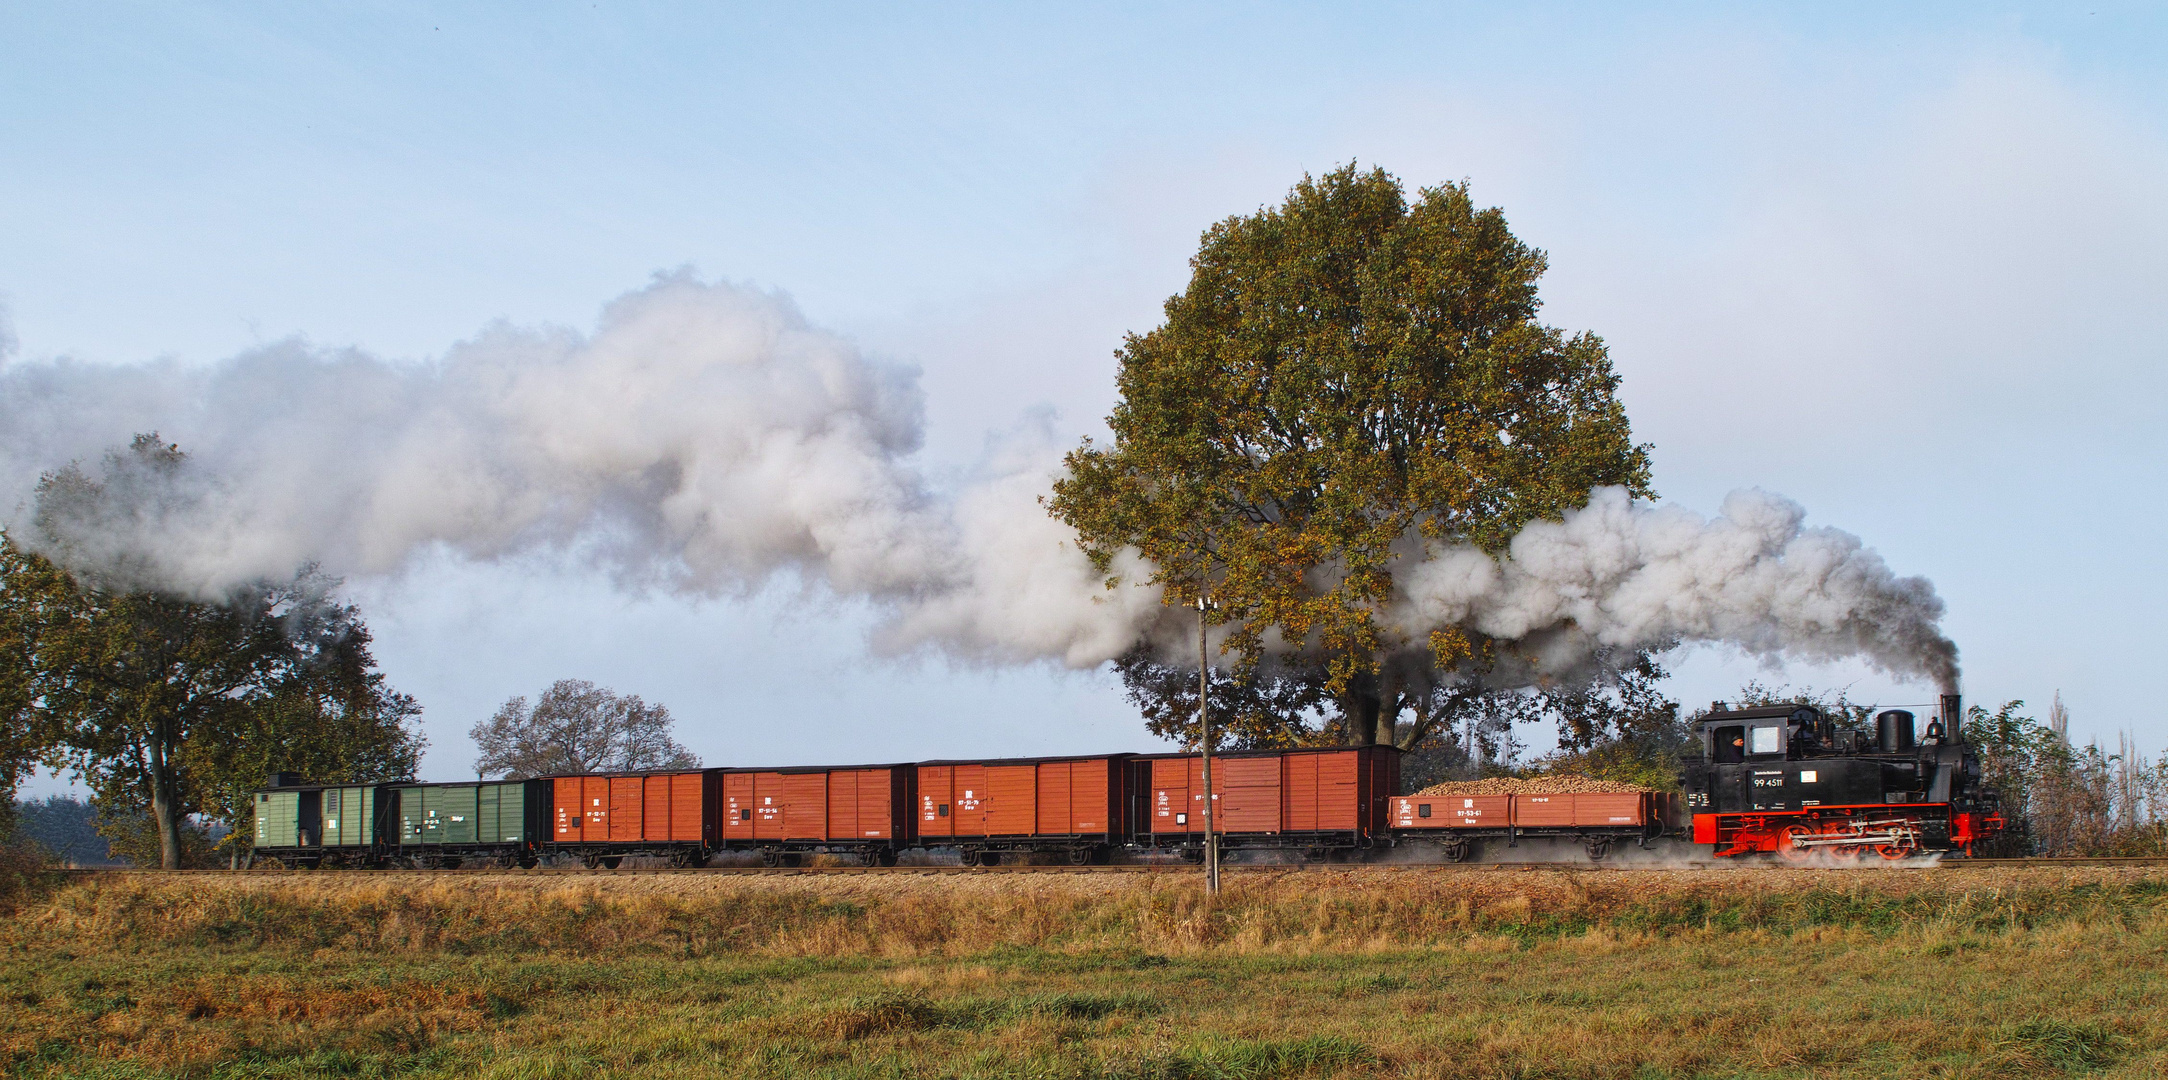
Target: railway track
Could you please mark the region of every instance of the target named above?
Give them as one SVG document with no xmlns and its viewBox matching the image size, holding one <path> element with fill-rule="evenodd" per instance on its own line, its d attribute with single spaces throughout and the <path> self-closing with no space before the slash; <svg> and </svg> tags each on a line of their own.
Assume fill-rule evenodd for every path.
<svg viewBox="0 0 2168 1080">
<path fill-rule="evenodd" d="M 329 870 L 251 869 L 166 870 L 130 868 L 68 868 L 61 873 L 80 876 L 207 875 L 239 877 L 333 874 L 345 877 L 438 877 L 611 878 L 650 876 L 700 876 L 1002 875 L 1006 874 L 1198 876 L 1201 872 L 1197 866 L 1184 864 L 1135 864 L 1103 866 L 1010 866 L 976 867 L 940 865 L 883 867 L 724 867 L 591 869 L 587 868 L 365 869 Z M 1649 863 L 1503 862 L 1379 864 L 1226 864 L 1222 873 L 1234 875 L 1279 874 L 1341 874 L 1365 872 L 1420 873 L 1424 872 L 1477 873 L 1553 870 L 1599 873 L 1624 873 L 1650 871 L 1751 869 L 1790 865 L 1785 863 L 1697 860 L 1682 862 Z M 2071 857 L 2067 858 L 1999 858 L 1923 860 L 1898 864 L 1869 863 L 1857 869 L 1923 869 L 1958 870 L 2008 867 L 2168 867 L 2168 857 Z"/>
</svg>

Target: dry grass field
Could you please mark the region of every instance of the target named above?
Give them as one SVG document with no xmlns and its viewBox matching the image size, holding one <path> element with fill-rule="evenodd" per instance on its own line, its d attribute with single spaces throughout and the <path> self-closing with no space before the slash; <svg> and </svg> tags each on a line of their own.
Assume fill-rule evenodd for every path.
<svg viewBox="0 0 2168 1080">
<path fill-rule="evenodd" d="M 335 875 L 80 878 L 22 893 L 0 923 L 0 1067 L 19 1077 L 616 1076 L 1257 1078 L 1283 1076 L 1491 1078 L 2168 1076 L 2168 874 L 2140 869 L 1979 869 L 1619 872 L 1483 870 L 1242 874 L 1211 904 L 1191 878 L 1160 875 L 377 877 Z"/>
</svg>

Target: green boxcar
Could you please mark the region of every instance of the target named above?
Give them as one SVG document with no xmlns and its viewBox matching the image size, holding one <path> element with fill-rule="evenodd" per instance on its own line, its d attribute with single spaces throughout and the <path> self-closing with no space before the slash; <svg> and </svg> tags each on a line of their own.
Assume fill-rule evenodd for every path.
<svg viewBox="0 0 2168 1080">
<path fill-rule="evenodd" d="M 438 833 L 436 842 L 445 844 L 470 845 L 478 842 L 477 824 L 478 784 L 457 784 L 433 788 L 430 803 L 431 809 L 437 811 Z"/>
<path fill-rule="evenodd" d="M 404 845 L 453 845 L 460 846 L 518 844 L 532 841 L 528 782 L 472 782 L 404 786 L 396 789 L 399 842 Z"/>
<path fill-rule="evenodd" d="M 301 791 L 286 790 L 261 792 L 256 795 L 255 817 L 256 821 L 255 846 L 259 848 L 289 848 L 303 846 L 305 841 L 301 834 Z"/>
<path fill-rule="evenodd" d="M 432 831 L 426 828 L 425 803 L 424 793 L 429 789 L 419 786 L 409 786 L 396 789 L 399 809 L 399 842 L 403 845 L 419 845 L 433 840 Z"/>
<path fill-rule="evenodd" d="M 489 842 L 479 830 L 479 783 L 453 783 L 398 788 L 400 813 L 401 843 L 409 845 L 468 845 Z"/>
<path fill-rule="evenodd" d="M 521 843 L 527 841 L 526 798 L 527 786 L 523 781 L 480 785 L 478 804 L 478 833 L 483 843 Z"/>
<path fill-rule="evenodd" d="M 374 843 L 376 794 L 374 787 L 355 786 L 327 789 L 322 793 L 323 845 L 327 847 L 365 847 Z"/>
</svg>

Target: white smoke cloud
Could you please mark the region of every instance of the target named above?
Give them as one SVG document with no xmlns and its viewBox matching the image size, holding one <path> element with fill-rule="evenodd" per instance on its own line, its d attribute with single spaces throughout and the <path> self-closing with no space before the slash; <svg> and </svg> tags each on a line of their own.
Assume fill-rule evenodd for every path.
<svg viewBox="0 0 2168 1080">
<path fill-rule="evenodd" d="M 847 341 L 809 326 L 782 297 L 674 276 L 611 303 L 593 334 L 496 326 L 428 364 L 402 364 L 288 342 L 203 369 L 169 363 L 110 368 L 69 362 L 17 365 L 0 374 L 0 477 L 8 486 L 12 533 L 37 543 L 26 522 L 39 475 L 74 461 L 123 492 L 45 541 L 79 570 L 210 598 L 311 561 L 339 576 L 394 574 L 429 547 L 481 560 L 540 550 L 578 550 L 632 583 L 703 595 L 747 594 L 781 577 L 888 604 L 896 620 L 880 637 L 894 651 L 936 644 L 959 656 L 1002 662 L 1050 657 L 1085 667 L 1121 650 L 1104 604 L 1129 611 L 1156 603 L 1156 589 L 1107 590 L 1035 500 L 1059 465 L 1043 451 L 997 460 L 981 485 L 954 498 L 937 495 L 908 461 L 921 442 L 921 401 L 914 371 L 866 359 Z M 152 429 L 189 456 L 171 476 L 98 465 L 106 451 Z"/>
<path fill-rule="evenodd" d="M 1061 470 L 1061 450 L 1044 428 L 1008 437 L 995 445 L 982 478 L 960 492 L 951 509 L 959 570 L 945 585 L 913 597 L 876 635 L 876 646 L 892 653 L 934 647 L 952 656 L 990 663 L 1021 663 L 1051 658 L 1078 670 L 1095 667 L 1126 652 L 1149 626 L 1166 615 L 1158 587 L 1129 584 L 1111 590 L 1077 546 L 1074 532 L 1046 512 L 1040 502 Z M 1111 570 L 1128 584 L 1149 579 L 1153 567 L 1131 550 L 1119 554 Z"/>
<path fill-rule="evenodd" d="M 810 326 L 783 297 L 675 275 L 616 300 L 591 334 L 496 326 L 424 364 L 282 343 L 214 366 L 17 363 L 0 370 L 0 482 L 7 485 L 11 533 L 60 553 L 79 571 L 210 597 L 312 561 L 336 576 L 394 574 L 434 548 L 479 561 L 549 550 L 599 562 L 628 584 L 698 595 L 744 595 L 781 580 L 876 605 L 884 614 L 873 645 L 889 655 L 930 651 L 967 663 L 1099 666 L 1142 640 L 1183 640 L 1154 586 L 1110 588 L 1040 502 L 1060 468 L 1060 445 L 1046 430 L 1001 439 L 971 481 L 940 491 L 911 463 L 923 433 L 916 372 L 863 357 L 848 341 Z M 1463 626 L 1519 643 L 1531 678 L 1571 671 L 1605 648 L 1722 641 L 1761 655 L 1820 660 L 1860 655 L 1895 675 L 1954 680 L 1954 651 L 1934 627 L 1942 606 L 1925 580 L 1897 577 L 1853 536 L 1804 526 L 1798 506 L 1759 492 L 1735 494 L 1715 521 L 1599 491 L 1585 510 L 1526 528 L 1503 560 L 1456 548 L 1401 568 L 1401 595 L 1383 617 L 1414 643 L 1436 627 Z M 24 528 L 39 475 L 75 461 L 120 492 L 42 538 Z M 189 455 L 177 473 L 98 465 L 109 449 L 151 429 Z M 1130 552 L 1113 569 L 1132 584 L 1152 569 Z"/>
<path fill-rule="evenodd" d="M 1635 502 L 1620 488 L 1597 490 L 1585 508 L 1525 527 L 1500 560 L 1468 547 L 1451 549 L 1403 570 L 1396 578 L 1402 593 L 1386 620 L 1417 640 L 1435 628 L 1466 627 L 1503 640 L 1527 643 L 1536 673 L 1569 671 L 1607 648 L 1661 647 L 1673 642 L 1722 643 L 1769 659 L 1830 660 L 1857 657 L 1896 677 L 1926 679 L 1953 690 L 1957 679 L 1956 648 L 1937 627 L 1944 605 L 1926 578 L 1898 576 L 1857 537 L 1835 529 L 1804 527 L 1805 510 L 1787 499 L 1757 490 L 1731 493 L 1717 518 L 1707 519 L 1684 509 Z"/>
</svg>

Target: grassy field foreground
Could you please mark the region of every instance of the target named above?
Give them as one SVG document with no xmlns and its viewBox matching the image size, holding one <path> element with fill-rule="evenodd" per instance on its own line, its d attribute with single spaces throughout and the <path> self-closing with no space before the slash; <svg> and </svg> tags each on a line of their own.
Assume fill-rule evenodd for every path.
<svg viewBox="0 0 2168 1080">
<path fill-rule="evenodd" d="M 1243 874 L 1211 905 L 1192 879 L 1159 876 L 555 877 L 117 877 L 74 880 L 19 896 L 0 924 L 0 1066 L 16 1076 L 818 1076 L 1151 1077 L 1386 1076 L 1472 1078 L 2167 1076 L 2168 875 L 2119 869 L 1831 871 L 1773 869 L 1699 872 L 1450 871 Z"/>
</svg>

